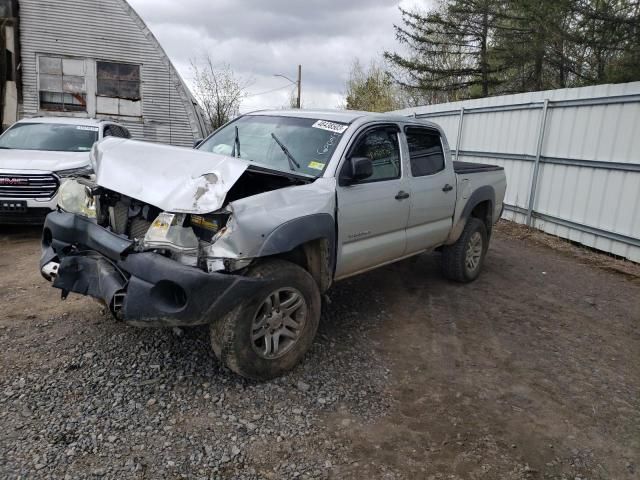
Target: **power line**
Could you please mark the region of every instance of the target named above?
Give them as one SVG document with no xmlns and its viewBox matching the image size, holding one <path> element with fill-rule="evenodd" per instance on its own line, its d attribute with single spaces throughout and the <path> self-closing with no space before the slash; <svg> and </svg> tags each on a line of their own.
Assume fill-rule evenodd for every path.
<svg viewBox="0 0 640 480">
<path fill-rule="evenodd" d="M 250 97 L 257 96 L 265 94 L 274 92 L 280 90 L 282 90 L 286 88 L 290 88 L 292 86 L 290 85 L 287 85 L 273 89 L 261 92 L 254 93 L 248 94 L 244 97 Z"/>
</svg>

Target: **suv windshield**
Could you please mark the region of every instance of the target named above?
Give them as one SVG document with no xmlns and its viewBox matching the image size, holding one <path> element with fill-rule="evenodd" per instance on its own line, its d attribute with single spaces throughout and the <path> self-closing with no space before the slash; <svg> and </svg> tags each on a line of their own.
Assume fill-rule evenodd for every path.
<svg viewBox="0 0 640 480">
<path fill-rule="evenodd" d="M 317 177 L 322 173 L 344 132 L 348 128 L 347 124 L 322 120 L 281 116 L 247 115 L 238 119 L 217 131 L 197 148 L 201 150 L 241 158 L 272 169 L 299 173 Z"/>
<path fill-rule="evenodd" d="M 46 123 L 17 123 L 0 136 L 0 149 L 44 150 L 49 151 L 82 152 L 89 151 L 98 138 L 98 127 L 88 126 Z"/>
</svg>

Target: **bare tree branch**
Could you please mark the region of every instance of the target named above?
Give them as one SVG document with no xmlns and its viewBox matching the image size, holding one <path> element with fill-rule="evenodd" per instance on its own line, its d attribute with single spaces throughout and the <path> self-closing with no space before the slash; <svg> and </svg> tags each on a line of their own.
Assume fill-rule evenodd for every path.
<svg viewBox="0 0 640 480">
<path fill-rule="evenodd" d="M 197 59 L 192 59 L 191 64 L 194 86 L 194 95 L 204 112 L 213 129 L 217 129 L 238 115 L 240 105 L 246 94 L 246 90 L 250 82 L 236 75 L 228 64 L 215 64 L 210 55 L 206 54 Z"/>
</svg>

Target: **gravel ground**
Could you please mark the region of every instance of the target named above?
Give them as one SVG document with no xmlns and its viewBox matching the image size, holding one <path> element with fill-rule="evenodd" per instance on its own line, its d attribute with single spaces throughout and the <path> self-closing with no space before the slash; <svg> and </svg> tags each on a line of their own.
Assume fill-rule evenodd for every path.
<svg viewBox="0 0 640 480">
<path fill-rule="evenodd" d="M 436 254 L 407 261 L 335 285 L 313 349 L 299 368 L 274 382 L 260 383 L 244 380 L 220 366 L 209 349 L 207 329 L 139 330 L 115 322 L 93 301 L 73 295 L 64 303 L 35 270 L 38 254 L 38 230 L 0 230 L 0 245 L 6 253 L 0 261 L 0 345 L 0 478 L 515 478 L 637 478 L 640 473 L 640 334 L 640 285 L 633 274 L 621 275 L 579 262 L 568 254 L 498 231 L 483 276 L 474 285 L 458 286 L 440 279 Z"/>
</svg>

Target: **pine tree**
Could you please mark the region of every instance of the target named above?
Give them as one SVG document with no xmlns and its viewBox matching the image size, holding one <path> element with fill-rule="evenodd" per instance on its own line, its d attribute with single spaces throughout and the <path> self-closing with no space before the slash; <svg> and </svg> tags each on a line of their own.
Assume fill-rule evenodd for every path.
<svg viewBox="0 0 640 480">
<path fill-rule="evenodd" d="M 569 40 L 572 18 L 570 14 L 573 0 L 513 0 L 505 3 L 500 25 L 493 40 L 492 50 L 494 61 L 502 66 L 501 87 L 495 93 L 508 93 L 532 91 L 563 87 L 567 85 L 567 76 L 572 67 L 568 54 Z"/>
<path fill-rule="evenodd" d="M 385 56 L 392 66 L 394 78 L 424 103 L 434 103 L 492 95 L 596 84 L 601 83 L 640 80 L 640 0 L 443 0 L 437 9 L 426 12 L 401 10 L 403 24 L 395 26 L 396 38 L 409 54 L 385 51 Z"/>
<path fill-rule="evenodd" d="M 411 52 L 409 56 L 404 56 L 396 52 L 385 52 L 385 57 L 399 72 L 396 76 L 402 85 L 408 88 L 432 92 L 434 99 L 452 100 L 472 96 L 488 96 L 492 87 L 498 83 L 494 74 L 500 69 L 490 63 L 490 42 L 499 20 L 502 0 L 454 0 L 446 3 L 440 9 L 423 14 L 417 11 L 401 10 L 403 25 L 395 25 L 396 37 Z"/>
<path fill-rule="evenodd" d="M 630 81 L 640 79 L 640 2 L 636 1 L 612 0 L 576 0 L 576 9 L 578 20 L 575 35 L 576 42 L 580 47 L 583 53 L 583 61 L 581 65 L 582 83 L 587 84 L 605 83 L 612 81 Z"/>
</svg>

